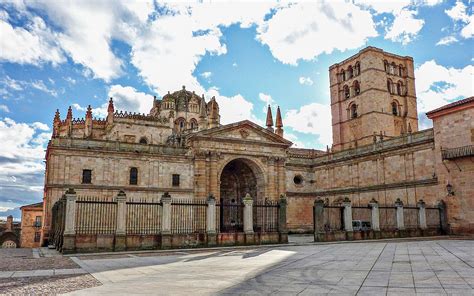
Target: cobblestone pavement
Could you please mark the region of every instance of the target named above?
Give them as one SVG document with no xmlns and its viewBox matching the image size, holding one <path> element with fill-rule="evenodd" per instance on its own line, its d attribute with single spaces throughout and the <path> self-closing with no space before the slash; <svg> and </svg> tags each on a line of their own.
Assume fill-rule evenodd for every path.
<svg viewBox="0 0 474 296">
<path fill-rule="evenodd" d="M 88 274 L 84 274 L 82 275 L 73 275 L 50 277 L 30 277 L 4 278 L 0 279 L 0 295 L 55 295 L 72 291 L 97 286 L 101 283 L 92 276 Z"/>
<path fill-rule="evenodd" d="M 255 248 L 255 249 L 216 250 L 194 253 L 183 252 L 143 257 L 131 254 L 125 257 L 103 259 L 82 257 L 73 259 L 104 285 L 72 292 L 71 295 L 139 294 L 172 295 L 321 295 L 329 294 L 354 295 L 474 295 L 474 240 L 434 240 L 432 241 L 369 242 Z"/>
<path fill-rule="evenodd" d="M 59 269 L 69 269 L 80 267 L 69 258 L 58 255 L 46 257 L 41 257 L 37 256 L 37 249 L 20 248 L 12 249 L 4 249 L 0 248 L 0 272 L 5 271 L 19 271 L 36 270 Z"/>
</svg>

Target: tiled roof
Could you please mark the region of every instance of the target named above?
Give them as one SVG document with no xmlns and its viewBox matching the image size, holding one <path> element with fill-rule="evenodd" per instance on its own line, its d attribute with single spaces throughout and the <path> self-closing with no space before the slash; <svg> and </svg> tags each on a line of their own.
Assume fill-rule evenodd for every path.
<svg viewBox="0 0 474 296">
<path fill-rule="evenodd" d="M 41 207 L 43 206 L 43 202 L 39 202 L 39 203 L 30 204 L 22 206 L 21 208 L 26 207 Z"/>
<path fill-rule="evenodd" d="M 449 109 L 453 107 L 465 104 L 472 102 L 474 102 L 474 96 L 472 96 L 467 98 L 448 104 L 433 110 L 426 113 L 428 115 L 444 110 Z"/>
</svg>

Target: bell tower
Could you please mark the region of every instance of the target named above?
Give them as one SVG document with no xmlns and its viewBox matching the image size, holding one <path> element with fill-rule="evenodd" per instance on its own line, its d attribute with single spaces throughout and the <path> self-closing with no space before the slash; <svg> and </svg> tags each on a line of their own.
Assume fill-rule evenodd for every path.
<svg viewBox="0 0 474 296">
<path fill-rule="evenodd" d="M 416 132 L 418 128 L 416 97 L 414 75 L 413 58 L 406 56 L 404 57 L 389 53 L 374 47 L 367 47 L 355 55 L 339 63 L 332 65 L 329 69 L 333 141 L 333 150 L 338 151 L 372 143 L 384 139 L 396 137 L 406 133 Z"/>
</svg>

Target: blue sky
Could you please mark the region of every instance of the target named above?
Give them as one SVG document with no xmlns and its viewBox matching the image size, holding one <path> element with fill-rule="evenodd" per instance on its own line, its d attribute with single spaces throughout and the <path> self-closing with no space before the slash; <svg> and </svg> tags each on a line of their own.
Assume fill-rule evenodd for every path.
<svg viewBox="0 0 474 296">
<path fill-rule="evenodd" d="M 410 0 L 390 1 L 334 1 L 306 3 L 232 3 L 166 4 L 150 1 L 130 2 L 94 1 L 61 3 L 57 1 L 7 1 L 0 3 L 0 143 L 0 217 L 12 212 L 20 205 L 41 201 L 44 172 L 44 150 L 50 137 L 54 111 L 58 108 L 64 118 L 68 106 L 73 106 L 74 117 L 84 117 L 86 105 L 91 104 L 95 116 L 104 116 L 107 97 L 113 96 L 119 109 L 148 113 L 154 95 L 160 96 L 185 86 L 207 97 L 216 96 L 221 108 L 222 124 L 248 118 L 260 124 L 264 122 L 266 105 L 281 106 L 286 137 L 300 147 L 323 149 L 331 143 L 328 72 L 329 66 L 354 54 L 366 46 L 375 46 L 400 55 L 408 55 L 414 57 L 420 128 L 428 128 L 431 124 L 423 112 L 473 94 L 473 26 L 472 3 L 466 1 Z"/>
</svg>

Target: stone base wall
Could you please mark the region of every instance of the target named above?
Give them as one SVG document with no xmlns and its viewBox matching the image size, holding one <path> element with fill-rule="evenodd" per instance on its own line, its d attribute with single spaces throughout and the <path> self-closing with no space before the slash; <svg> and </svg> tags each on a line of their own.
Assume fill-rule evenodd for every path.
<svg viewBox="0 0 474 296">
<path fill-rule="evenodd" d="M 355 232 L 338 231 L 318 233 L 315 233 L 314 240 L 318 242 L 323 242 L 351 240 L 362 240 L 377 239 L 396 238 L 419 237 L 423 237 L 434 236 L 443 234 L 440 229 L 427 229 L 423 230 L 419 229 L 406 229 L 404 230 L 394 230 L 372 231 L 353 231 Z"/>
<path fill-rule="evenodd" d="M 156 235 L 132 235 L 120 236 L 104 234 L 91 235 L 81 234 L 72 238 L 72 242 L 68 246 L 64 246 L 62 252 L 67 254 L 70 253 L 80 253 L 110 251 L 139 250 L 168 249 L 210 247 L 225 246 L 248 245 L 273 244 L 284 243 L 288 242 L 288 235 L 276 232 L 268 233 L 259 233 L 247 234 L 240 232 L 235 233 L 220 233 L 212 235 L 202 233 L 190 234 Z"/>
</svg>

